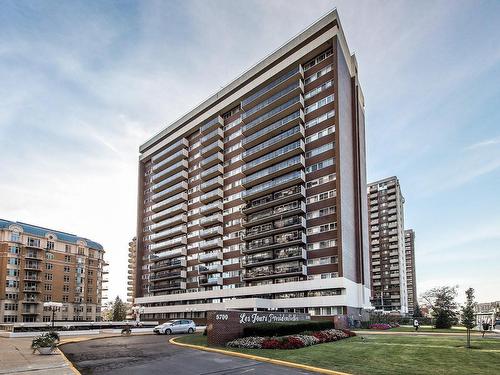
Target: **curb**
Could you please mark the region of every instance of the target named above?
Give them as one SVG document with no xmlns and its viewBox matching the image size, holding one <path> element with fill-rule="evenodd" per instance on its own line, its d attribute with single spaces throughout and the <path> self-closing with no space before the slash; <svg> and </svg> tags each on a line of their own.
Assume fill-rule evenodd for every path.
<svg viewBox="0 0 500 375">
<path fill-rule="evenodd" d="M 213 348 L 206 347 L 190 344 L 181 343 L 176 341 L 175 342 L 176 338 L 172 338 L 168 342 L 174 345 L 210 352 L 233 356 L 252 360 L 274 364 L 313 372 L 330 375 L 352 375 L 352 374 L 321 368 L 291 362 L 253 355 Z"/>
</svg>

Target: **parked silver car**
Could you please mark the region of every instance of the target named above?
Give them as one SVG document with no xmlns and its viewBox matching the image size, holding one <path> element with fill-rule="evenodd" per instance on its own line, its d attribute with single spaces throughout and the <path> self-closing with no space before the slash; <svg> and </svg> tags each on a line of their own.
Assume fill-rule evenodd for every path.
<svg viewBox="0 0 500 375">
<path fill-rule="evenodd" d="M 181 333 L 194 333 L 196 329 L 196 324 L 192 320 L 182 319 L 175 320 L 170 320 L 160 325 L 156 326 L 153 330 L 156 334 L 168 334 L 166 335 Z"/>
</svg>

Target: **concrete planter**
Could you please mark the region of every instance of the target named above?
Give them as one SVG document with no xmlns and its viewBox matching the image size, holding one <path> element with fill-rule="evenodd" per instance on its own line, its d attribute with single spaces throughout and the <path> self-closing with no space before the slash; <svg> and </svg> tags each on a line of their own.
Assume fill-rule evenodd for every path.
<svg viewBox="0 0 500 375">
<path fill-rule="evenodd" d="M 52 354 L 52 353 L 54 349 L 53 347 L 41 347 L 36 350 L 42 355 L 48 355 Z"/>
</svg>

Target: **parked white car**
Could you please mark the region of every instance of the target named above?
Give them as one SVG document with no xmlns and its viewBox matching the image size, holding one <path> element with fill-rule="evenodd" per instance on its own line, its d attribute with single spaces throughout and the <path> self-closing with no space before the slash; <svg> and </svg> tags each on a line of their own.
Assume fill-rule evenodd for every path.
<svg viewBox="0 0 500 375">
<path fill-rule="evenodd" d="M 177 320 L 170 320 L 160 325 L 156 326 L 153 330 L 156 334 L 168 334 L 166 335 L 181 333 L 194 333 L 196 329 L 196 324 L 191 320 L 179 319 Z"/>
</svg>

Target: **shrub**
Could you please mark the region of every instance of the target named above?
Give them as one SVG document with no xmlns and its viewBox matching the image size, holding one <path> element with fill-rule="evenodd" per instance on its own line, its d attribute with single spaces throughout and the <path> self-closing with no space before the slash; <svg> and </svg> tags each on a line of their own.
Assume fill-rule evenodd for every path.
<svg viewBox="0 0 500 375">
<path fill-rule="evenodd" d="M 231 341 L 226 344 L 227 347 L 241 348 L 252 349 L 260 349 L 262 346 L 262 344 L 266 339 L 262 337 L 246 337 L 242 338 L 239 338 Z"/>
<path fill-rule="evenodd" d="M 268 338 L 270 339 L 266 339 L 262 342 L 261 347 L 263 349 L 278 349 L 281 347 L 281 343 L 278 339 L 274 338 Z"/>
<path fill-rule="evenodd" d="M 390 324 L 382 323 L 378 323 L 374 324 L 371 324 L 369 328 L 371 329 L 380 330 L 387 330 L 391 328 L 392 328 Z"/>
<path fill-rule="evenodd" d="M 203 332 L 203 336 L 207 336 L 207 329 L 206 326 Z"/>
<path fill-rule="evenodd" d="M 50 331 L 46 334 L 49 336 L 53 338 L 55 342 L 59 342 L 60 341 L 60 337 L 58 333 L 55 331 Z"/>
<path fill-rule="evenodd" d="M 305 346 L 304 342 L 299 338 L 294 336 L 288 336 L 284 338 L 283 339 L 281 343 L 281 348 L 284 349 L 294 349 L 301 348 Z"/>
<path fill-rule="evenodd" d="M 330 329 L 334 328 L 334 325 L 332 321 L 302 321 L 304 322 L 282 323 L 270 323 L 257 324 L 250 326 L 244 328 L 243 336 L 246 337 L 257 336 L 264 337 L 283 336 L 296 334 L 308 331 L 316 331 Z"/>
<path fill-rule="evenodd" d="M 56 346 L 57 341 L 54 337 L 54 336 L 49 333 L 43 333 L 42 335 L 35 337 L 32 341 L 31 347 L 34 353 L 36 349 L 41 348 L 55 348 Z"/>
</svg>

